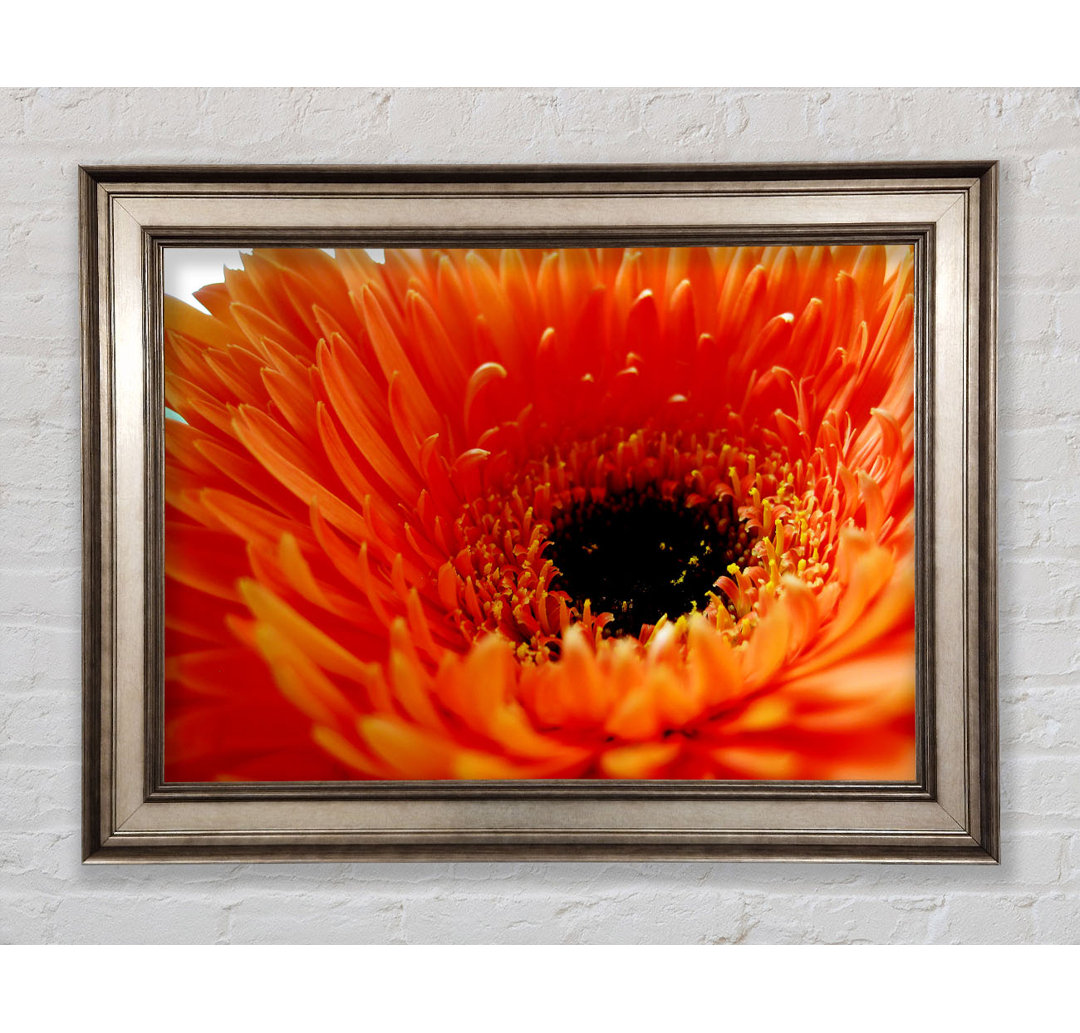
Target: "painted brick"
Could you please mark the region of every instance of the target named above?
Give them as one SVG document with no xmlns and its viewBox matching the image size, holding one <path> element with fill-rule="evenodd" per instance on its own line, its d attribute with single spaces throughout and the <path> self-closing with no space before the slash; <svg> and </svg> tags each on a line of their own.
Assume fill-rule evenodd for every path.
<svg viewBox="0 0 1080 1033">
<path fill-rule="evenodd" d="M 941 942 L 969 944 L 1020 944 L 1029 942 L 1034 938 L 1035 922 L 1033 910 L 1036 900 L 1035 895 L 1022 895 L 1003 900 L 993 907 L 988 907 L 980 894 L 956 894 L 948 901 L 944 935 Z"/>
<path fill-rule="evenodd" d="M 1062 623 L 1057 621 L 1037 624 L 1029 621 L 1024 623 L 1005 621 L 1000 629 L 1000 651 L 999 664 L 1002 675 L 1026 675 L 1045 676 L 1058 679 L 1076 670 L 1080 659 L 1080 640 L 1064 640 Z"/>
<path fill-rule="evenodd" d="M 404 906 L 401 893 L 377 894 L 367 891 L 360 896 L 308 895 L 303 902 L 306 906 L 279 907 L 276 895 L 251 894 L 225 908 L 228 938 L 239 942 L 261 944 L 310 944 L 403 943 L 402 919 Z"/>
<path fill-rule="evenodd" d="M 1035 927 L 1039 941 L 1046 943 L 1055 943 L 1076 944 L 1080 943 L 1080 891 L 1067 894 L 1056 894 L 1038 899 L 1033 908 Z"/>
<path fill-rule="evenodd" d="M 754 901 L 754 917 L 750 920 L 745 943 L 808 944 L 865 943 L 932 943 L 941 941 L 945 896 L 862 897 L 855 901 L 849 896 L 824 894 L 791 902 L 791 907 L 772 906 L 768 898 Z M 874 933 L 867 935 L 867 922 L 872 923 Z"/>
<path fill-rule="evenodd" d="M 96 895 L 64 894 L 49 918 L 56 940 L 65 943 L 122 944 L 197 944 L 218 942 L 225 930 L 226 914 L 218 905 L 195 894 L 181 894 L 151 890 L 141 897 L 115 900 Z"/>
<path fill-rule="evenodd" d="M 1030 756 L 1012 754 L 1002 760 L 1002 788 L 1001 809 L 1005 818 L 1015 814 L 1032 816 L 1048 824 L 1059 824 L 1063 827 L 1075 828 L 1080 821 L 1080 800 L 1077 793 L 1077 772 L 1080 768 L 1080 753 L 1064 750 L 1041 750 Z"/>
<path fill-rule="evenodd" d="M 1003 697 L 1001 740 L 1015 747 L 1052 751 L 1056 749 L 1080 750 L 1080 716 L 1073 704 L 1080 685 L 1045 686 L 1037 683 L 1011 687 L 1007 697 Z M 1080 683 L 1080 671 L 1075 677 Z"/>
</svg>

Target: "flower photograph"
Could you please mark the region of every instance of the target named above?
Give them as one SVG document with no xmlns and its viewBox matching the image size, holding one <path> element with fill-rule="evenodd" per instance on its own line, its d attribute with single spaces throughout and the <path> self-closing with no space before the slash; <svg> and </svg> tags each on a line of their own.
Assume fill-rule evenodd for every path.
<svg viewBox="0 0 1080 1033">
<path fill-rule="evenodd" d="M 164 296 L 165 590 L 164 774 L 166 782 L 344 782 L 382 780 L 675 780 L 904 782 L 916 779 L 914 249 L 907 245 L 825 243 L 794 246 L 374 249 L 255 248 L 189 293 Z M 167 270 L 184 248 L 166 250 Z"/>
</svg>

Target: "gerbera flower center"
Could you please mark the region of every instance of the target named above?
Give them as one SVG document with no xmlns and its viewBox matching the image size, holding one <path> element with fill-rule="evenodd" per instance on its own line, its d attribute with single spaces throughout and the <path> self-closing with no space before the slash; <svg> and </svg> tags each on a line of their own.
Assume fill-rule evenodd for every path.
<svg viewBox="0 0 1080 1033">
<path fill-rule="evenodd" d="M 552 587 L 566 592 L 581 610 L 589 600 L 593 612 L 610 612 L 613 616 L 605 631 L 615 635 L 639 635 L 643 624 L 654 624 L 666 615 L 672 620 L 687 612 L 706 609 L 710 590 L 732 562 L 741 569 L 749 565 L 754 536 L 736 517 L 730 498 L 688 504 L 685 494 L 665 497 L 656 486 L 650 485 L 643 490 L 630 490 L 577 504 L 555 515 L 549 555 L 558 571 Z"/>
</svg>

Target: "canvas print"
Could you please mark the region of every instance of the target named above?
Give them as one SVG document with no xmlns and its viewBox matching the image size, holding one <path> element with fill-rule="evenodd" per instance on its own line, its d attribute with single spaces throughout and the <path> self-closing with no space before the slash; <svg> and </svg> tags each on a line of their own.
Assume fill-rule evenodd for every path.
<svg viewBox="0 0 1080 1033">
<path fill-rule="evenodd" d="M 164 297 L 165 567 L 164 773 L 167 782 L 543 779 L 906 781 L 916 778 L 913 248 L 822 244 L 802 246 L 446 249 L 253 249 L 190 292 Z M 186 255 L 166 249 L 166 291 Z"/>
</svg>

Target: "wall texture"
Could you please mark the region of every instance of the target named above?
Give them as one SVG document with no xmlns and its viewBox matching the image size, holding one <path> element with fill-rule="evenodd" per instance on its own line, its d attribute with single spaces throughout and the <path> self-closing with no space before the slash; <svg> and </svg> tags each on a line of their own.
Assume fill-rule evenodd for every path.
<svg viewBox="0 0 1080 1033">
<path fill-rule="evenodd" d="M 0 787 L 0 942 L 1078 942 L 1080 934 L 1080 260 L 1080 90 L 728 90 L 716 91 L 438 90 L 25 90 L 0 93 L 0 288 Z M 708 162 L 949 159 L 1000 159 L 1000 590 L 1003 862 L 998 867 L 738 864 L 438 864 L 84 867 L 79 864 L 80 665 L 79 341 L 76 172 L 78 163 Z"/>
</svg>

